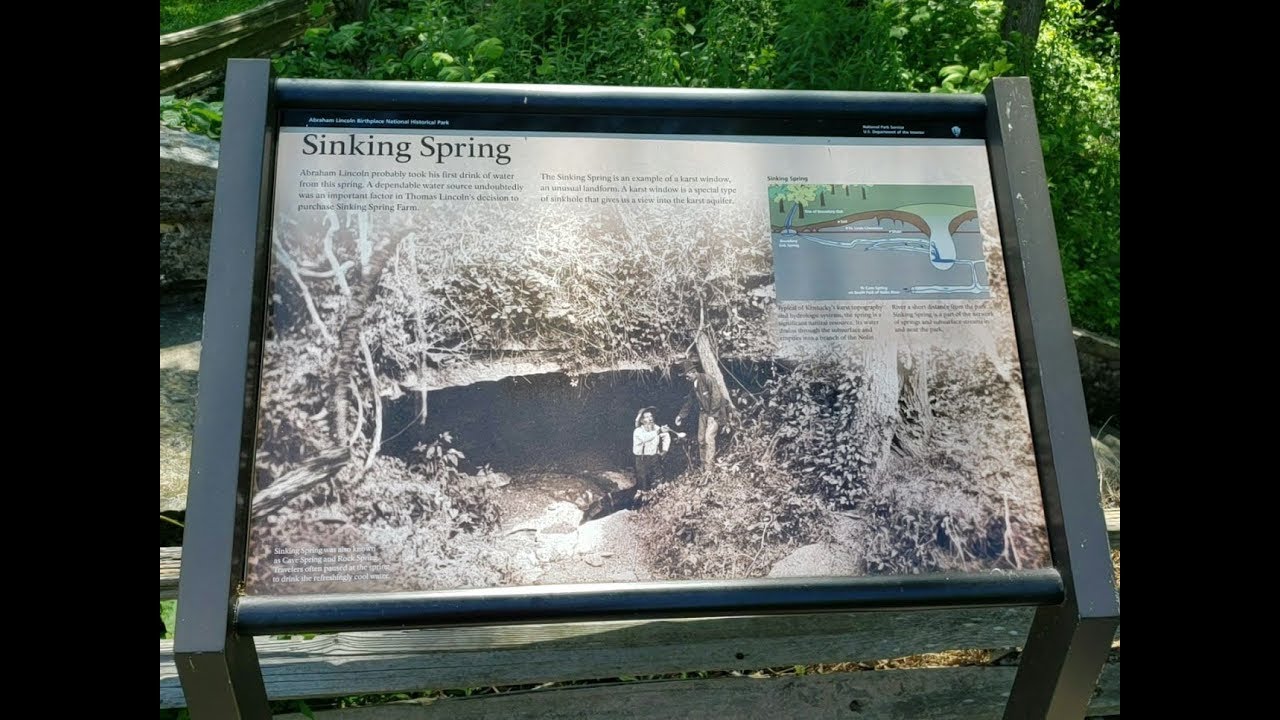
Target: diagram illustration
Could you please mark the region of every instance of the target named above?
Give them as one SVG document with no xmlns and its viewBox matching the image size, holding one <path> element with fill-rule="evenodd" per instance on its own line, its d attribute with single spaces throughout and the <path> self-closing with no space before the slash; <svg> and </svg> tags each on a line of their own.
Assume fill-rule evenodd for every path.
<svg viewBox="0 0 1280 720">
<path fill-rule="evenodd" d="M 768 186 L 777 291 L 780 300 L 835 300 L 874 296 L 904 297 L 945 295 L 986 298 L 990 290 L 973 190 L 970 186 L 801 184 Z"/>
</svg>

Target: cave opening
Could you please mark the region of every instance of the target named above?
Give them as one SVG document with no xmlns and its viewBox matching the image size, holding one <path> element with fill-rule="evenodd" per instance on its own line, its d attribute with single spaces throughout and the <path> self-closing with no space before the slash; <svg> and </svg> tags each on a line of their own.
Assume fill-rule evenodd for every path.
<svg viewBox="0 0 1280 720">
<path fill-rule="evenodd" d="M 615 370 L 574 376 L 561 372 L 516 376 L 429 391 L 426 418 L 422 420 L 422 397 L 412 392 L 384 404 L 384 436 L 381 453 L 409 460 L 419 443 L 427 443 L 447 431 L 454 446 L 466 456 L 461 468 L 470 473 L 488 464 L 492 470 L 512 475 L 545 472 L 584 473 L 610 471 L 633 472 L 631 440 L 639 410 L 652 406 L 656 422 L 687 434 L 684 439 L 675 439 L 665 461 L 667 475 L 673 476 L 685 470 L 697 455 L 696 440 L 698 422 L 696 401 L 680 427 L 673 424 L 692 387 L 678 364 L 662 370 Z M 776 369 L 771 362 L 723 361 L 722 367 L 730 393 L 757 392 Z"/>
</svg>

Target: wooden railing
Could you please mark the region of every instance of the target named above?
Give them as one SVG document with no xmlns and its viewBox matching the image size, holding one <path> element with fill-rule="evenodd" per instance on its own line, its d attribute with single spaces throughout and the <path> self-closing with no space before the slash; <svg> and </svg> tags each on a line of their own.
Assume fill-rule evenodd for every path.
<svg viewBox="0 0 1280 720">
<path fill-rule="evenodd" d="M 256 643 L 269 697 L 275 700 L 421 691 L 427 689 L 482 688 L 539 684 L 552 685 L 534 690 L 317 713 L 328 720 L 392 720 L 398 718 L 560 718 L 791 717 L 976 718 L 999 717 L 1017 668 L 1015 663 L 809 674 L 743 673 L 729 677 L 565 684 L 580 680 L 862 662 L 968 648 L 1011 648 L 1025 643 L 1033 608 L 996 608 L 679 620 L 597 622 L 568 624 L 342 633 L 290 639 L 258 638 Z M 1119 652 L 1102 673 L 1089 708 L 1090 715 L 1119 715 Z M 160 708 L 182 707 L 186 704 L 174 664 L 171 640 L 160 640 Z M 181 548 L 160 549 L 160 598 L 176 597 Z M 1108 532 L 1118 549 L 1119 508 L 1107 512 Z"/>
<path fill-rule="evenodd" d="M 333 18 L 333 3 L 325 3 L 325 13 L 318 17 L 312 16 L 310 0 L 273 0 L 254 9 L 197 27 L 160 36 L 160 94 L 186 94 L 216 83 L 223 73 L 229 58 L 266 57 L 297 39 L 310 27 L 327 23 Z"/>
</svg>

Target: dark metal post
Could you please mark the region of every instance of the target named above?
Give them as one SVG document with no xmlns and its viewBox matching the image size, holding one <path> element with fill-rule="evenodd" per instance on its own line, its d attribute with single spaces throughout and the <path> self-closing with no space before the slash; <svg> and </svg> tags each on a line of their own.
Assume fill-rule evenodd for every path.
<svg viewBox="0 0 1280 720">
<path fill-rule="evenodd" d="M 195 424 L 175 642 L 175 660 L 189 709 L 195 720 L 271 718 L 253 638 L 236 633 L 232 613 L 243 573 L 245 529 L 249 500 L 255 414 L 245 409 L 256 406 L 257 356 L 260 352 L 262 287 L 265 276 L 265 254 L 271 154 L 273 143 L 270 65 L 268 60 L 231 60 L 228 64 L 223 126 L 206 297 L 197 411 Z"/>
<path fill-rule="evenodd" d="M 1062 576 L 1066 593 L 1064 604 L 1037 609 L 1004 715 L 1006 719 L 1078 720 L 1084 716 L 1119 622 L 1119 603 L 1114 587 L 1105 522 L 1099 501 L 1097 478 L 1048 190 L 1030 83 L 1027 78 L 996 78 L 986 92 L 988 107 L 988 148 L 1015 321 L 1053 559 Z"/>
</svg>

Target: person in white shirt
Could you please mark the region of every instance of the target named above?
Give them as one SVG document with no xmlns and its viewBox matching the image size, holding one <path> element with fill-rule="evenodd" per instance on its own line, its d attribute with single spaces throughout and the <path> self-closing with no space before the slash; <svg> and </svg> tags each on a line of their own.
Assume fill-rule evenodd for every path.
<svg viewBox="0 0 1280 720">
<path fill-rule="evenodd" d="M 662 458 L 670 447 L 671 438 L 667 428 L 656 426 L 653 415 L 653 408 L 644 408 L 637 414 L 636 427 L 633 433 L 633 454 L 635 458 L 636 489 L 642 491 L 650 490 L 654 481 L 662 479 Z"/>
<path fill-rule="evenodd" d="M 654 407 L 641 408 L 636 417 L 632 440 L 632 448 L 635 461 L 636 482 L 631 488 L 609 493 L 593 502 L 584 512 L 581 522 L 585 523 L 619 511 L 632 509 L 637 503 L 639 493 L 651 490 L 657 481 L 663 480 L 663 458 L 670 448 L 672 431 L 666 426 L 658 426 L 654 420 Z M 673 433 L 680 438 L 685 437 L 685 433 Z"/>
</svg>

